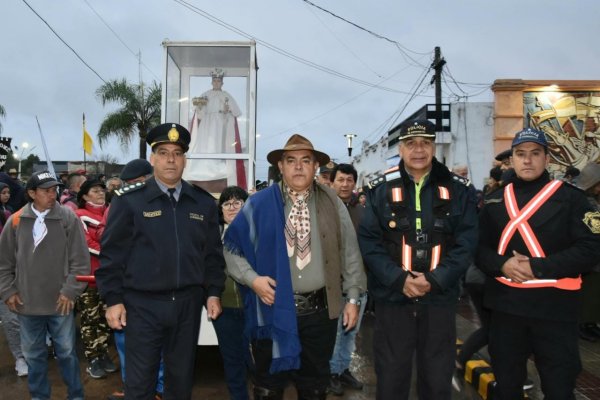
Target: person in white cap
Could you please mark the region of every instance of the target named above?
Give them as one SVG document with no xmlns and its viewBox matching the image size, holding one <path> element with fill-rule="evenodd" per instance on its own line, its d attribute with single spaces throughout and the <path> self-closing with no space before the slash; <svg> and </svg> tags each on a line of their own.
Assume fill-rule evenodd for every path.
<svg viewBox="0 0 600 400">
<path fill-rule="evenodd" d="M 68 387 L 67 398 L 71 400 L 84 398 L 79 363 L 75 346 L 76 329 L 73 309 L 75 300 L 85 289 L 86 283 L 76 281 L 76 275 L 89 275 L 90 269 L 88 249 L 82 225 L 74 213 L 58 204 L 56 200 L 58 181 L 47 171 L 34 173 L 25 186 L 29 203 L 10 217 L 0 236 L 0 296 L 10 310 L 18 314 L 20 326 L 22 351 L 29 367 L 28 384 L 31 397 L 35 399 L 51 399 L 51 389 L 47 374 L 48 360 L 45 335 L 49 334 L 52 340 L 63 380 Z"/>
</svg>

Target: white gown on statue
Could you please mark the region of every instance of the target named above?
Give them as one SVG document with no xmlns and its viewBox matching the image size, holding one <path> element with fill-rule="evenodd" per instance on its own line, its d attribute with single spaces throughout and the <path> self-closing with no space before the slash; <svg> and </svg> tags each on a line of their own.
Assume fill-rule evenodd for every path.
<svg viewBox="0 0 600 400">
<path fill-rule="evenodd" d="M 193 157 L 194 153 L 236 153 L 235 142 L 235 127 L 241 112 L 235 100 L 228 92 L 220 90 L 210 90 L 200 95 L 208 100 L 205 106 L 197 105 L 191 123 L 191 140 L 188 155 Z M 184 170 L 183 178 L 187 180 L 200 181 L 209 181 L 227 178 L 229 184 L 236 184 L 237 178 L 235 160 L 205 159 L 188 159 L 186 168 Z M 229 112 L 224 112 L 226 103 L 229 108 Z"/>
</svg>

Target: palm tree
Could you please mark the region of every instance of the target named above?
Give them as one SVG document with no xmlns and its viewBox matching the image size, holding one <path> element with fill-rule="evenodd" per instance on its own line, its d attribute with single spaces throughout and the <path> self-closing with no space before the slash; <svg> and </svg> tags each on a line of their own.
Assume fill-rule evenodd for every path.
<svg viewBox="0 0 600 400">
<path fill-rule="evenodd" d="M 0 106 L 0 117 L 4 118 L 6 114 L 5 109 L 1 104 Z M 0 133 L 2 132 L 3 128 L 2 123 L 0 123 Z"/>
<path fill-rule="evenodd" d="M 97 89 L 96 94 L 103 105 L 112 102 L 119 103 L 122 107 L 108 114 L 102 122 L 97 135 L 100 147 L 112 136 L 117 137 L 123 149 L 127 149 L 137 130 L 139 141 L 139 157 L 146 159 L 146 137 L 149 130 L 160 124 L 161 100 L 161 86 L 154 81 L 150 87 L 144 87 L 144 85 L 130 84 L 124 79 L 119 81 L 115 80 L 107 82 Z"/>
</svg>

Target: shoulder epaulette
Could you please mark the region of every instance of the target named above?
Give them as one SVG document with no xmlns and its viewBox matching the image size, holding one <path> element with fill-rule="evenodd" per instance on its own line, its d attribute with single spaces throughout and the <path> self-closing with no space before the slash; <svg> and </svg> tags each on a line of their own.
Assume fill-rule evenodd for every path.
<svg viewBox="0 0 600 400">
<path fill-rule="evenodd" d="M 370 189 L 374 189 L 378 186 L 385 182 L 390 182 L 394 180 L 398 179 L 402 176 L 400 172 L 400 168 L 396 166 L 389 169 L 384 172 L 383 175 L 380 175 L 376 178 L 370 181 L 366 186 Z"/>
<path fill-rule="evenodd" d="M 453 179 L 453 180 L 458 182 L 466 186 L 470 186 L 471 184 L 470 180 L 459 175 L 452 173 Z"/>
<path fill-rule="evenodd" d="M 380 184 L 385 182 L 385 177 L 386 176 L 382 175 L 368 182 L 367 186 L 369 189 L 373 189 L 380 185 Z"/>
<path fill-rule="evenodd" d="M 373 189 L 385 182 L 389 182 L 401 178 L 401 173 L 399 167 L 395 166 L 385 171 L 383 175 L 381 175 L 374 179 L 370 181 L 367 185 L 369 189 Z"/>
<path fill-rule="evenodd" d="M 389 169 L 384 172 L 386 182 L 390 182 L 397 179 L 401 178 L 401 174 L 400 169 L 398 166 L 396 166 Z"/>
<path fill-rule="evenodd" d="M 145 182 L 137 182 L 123 187 L 114 191 L 114 195 L 120 196 L 136 191 L 144 187 L 145 187 Z"/>
</svg>

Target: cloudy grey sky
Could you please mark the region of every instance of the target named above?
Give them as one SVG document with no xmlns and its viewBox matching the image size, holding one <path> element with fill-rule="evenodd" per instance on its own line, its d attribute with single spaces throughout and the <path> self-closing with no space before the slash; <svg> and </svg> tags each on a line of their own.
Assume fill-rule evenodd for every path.
<svg viewBox="0 0 600 400">
<path fill-rule="evenodd" d="M 342 161 L 347 161 L 344 134 L 352 132 L 358 135 L 355 147 L 363 140 L 375 141 L 387 131 L 425 71 L 432 59 L 434 46 L 440 46 L 451 75 L 460 83 L 460 90 L 447 75 L 448 85 L 443 86 L 445 101 L 462 91 L 471 94 L 468 101 L 493 101 L 492 93 L 481 86 L 503 78 L 541 79 L 599 79 L 600 53 L 596 48 L 599 29 L 600 2 L 595 0 L 497 1 L 466 0 L 454 1 L 407 1 L 313 0 L 316 4 L 363 27 L 400 43 L 414 61 L 408 60 L 394 44 L 375 37 L 300 0 L 228 0 L 224 1 L 184 0 L 190 4 L 259 39 L 295 55 L 348 76 L 384 86 L 395 91 L 373 88 L 319 71 L 258 45 L 258 108 L 257 131 L 261 136 L 257 143 L 257 178 L 266 179 L 266 152 L 282 146 L 291 133 L 298 132 L 308 137 L 321 150 Z M 81 113 L 86 113 L 88 131 L 94 136 L 106 111 L 95 96 L 95 91 L 103 82 L 77 58 L 21 0 L 5 0 L 0 3 L 0 31 L 2 38 L 0 62 L 0 102 L 6 109 L 2 135 L 13 137 L 13 144 L 30 143 L 43 159 L 35 117 L 39 117 L 52 160 L 81 160 Z M 160 0 L 26 0 L 79 55 L 105 80 L 124 78 L 137 83 L 139 75 L 138 61 L 132 52 L 142 51 L 142 80 L 149 82 L 164 74 L 162 40 L 185 41 L 248 40 L 242 36 L 208 20 L 176 1 Z M 133 142 L 128 152 L 123 152 L 115 141 L 100 149 L 95 139 L 95 156 L 109 153 L 124 162 L 137 156 L 137 145 Z M 433 88 L 427 88 L 407 106 L 397 123 L 427 102 L 433 102 Z M 103 23 L 100 16 L 119 37 Z M 430 71 L 424 81 L 430 81 Z"/>
</svg>

